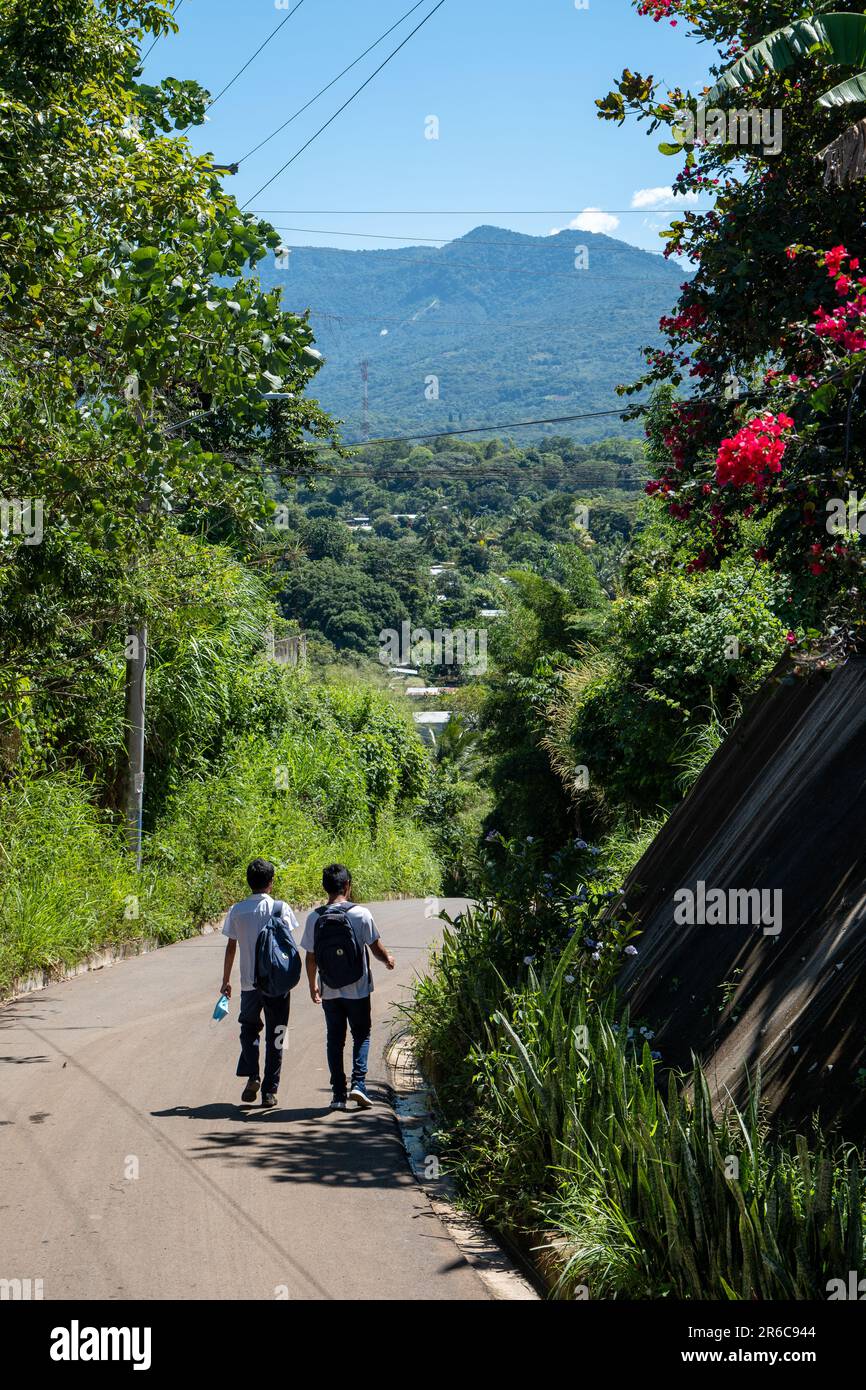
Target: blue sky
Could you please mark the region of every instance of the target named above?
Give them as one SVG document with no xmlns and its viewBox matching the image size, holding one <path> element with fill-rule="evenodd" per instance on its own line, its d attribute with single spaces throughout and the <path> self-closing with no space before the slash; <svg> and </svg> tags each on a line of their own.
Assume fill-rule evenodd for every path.
<svg viewBox="0 0 866 1390">
<path fill-rule="evenodd" d="M 345 112 L 262 195 L 253 196 L 433 6 L 430 0 L 281 134 L 245 162 L 227 185 L 237 198 L 285 229 L 287 243 L 355 248 L 411 244 L 414 237 L 450 239 L 486 222 L 541 236 L 569 224 L 584 208 L 602 209 L 577 224 L 659 251 L 658 230 L 667 220 L 633 204 L 652 201 L 648 190 L 668 188 L 680 162 L 660 155 L 645 127 L 628 122 L 622 127 L 597 121 L 594 104 L 626 66 L 686 88 L 705 82 L 712 51 L 686 38 L 684 30 L 638 16 L 628 0 L 590 0 L 586 10 L 562 0 L 448 0 Z M 213 151 L 220 162 L 234 162 L 286 119 L 409 9 L 412 0 L 306 0 L 234 86 L 214 105 L 209 123 L 189 133 L 194 149 Z M 145 80 L 191 76 L 216 93 L 288 15 L 271 0 L 184 0 L 178 15 L 180 34 L 160 39 L 145 67 Z M 438 119 L 438 139 L 425 138 L 430 116 Z"/>
</svg>

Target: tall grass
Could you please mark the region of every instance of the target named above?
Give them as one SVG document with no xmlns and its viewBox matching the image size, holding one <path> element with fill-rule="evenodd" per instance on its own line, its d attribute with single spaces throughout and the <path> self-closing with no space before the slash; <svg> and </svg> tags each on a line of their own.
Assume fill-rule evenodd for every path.
<svg viewBox="0 0 866 1390">
<path fill-rule="evenodd" d="M 14 978 L 35 970 L 75 964 L 97 948 L 116 944 L 141 934 L 141 924 L 128 917 L 128 902 L 140 890 L 117 828 L 94 805 L 82 777 L 58 774 L 4 788 L 0 811 L 0 993 L 6 991 Z"/>
<path fill-rule="evenodd" d="M 444 1117 L 443 1148 L 468 1204 L 483 1218 L 525 1244 L 555 1249 L 553 1296 L 570 1298 L 583 1285 L 591 1298 L 825 1299 L 828 1281 L 862 1268 L 866 1192 L 856 1151 L 822 1136 L 774 1134 L 761 1112 L 759 1076 L 754 1078 L 747 1106 L 714 1114 L 705 1077 L 695 1064 L 687 1089 L 671 1074 L 665 1092 L 658 1085 L 656 1060 L 639 1030 L 615 1018 L 613 997 L 590 1007 L 575 972 L 573 943 L 555 962 L 519 967 L 499 938 L 496 913 L 486 908 L 463 916 L 458 930 L 448 931 L 431 978 L 420 983 L 411 1015 L 416 1041 L 433 1076 Z"/>
<path fill-rule="evenodd" d="M 0 997 L 19 978 L 37 970 L 73 966 L 97 949 L 142 937 L 164 943 L 188 935 L 246 893 L 244 870 L 252 857 L 269 857 L 277 867 L 276 892 L 299 907 L 320 900 L 322 866 L 337 859 L 352 866 L 357 897 L 367 899 L 401 893 L 424 894 L 438 889 L 440 870 L 427 833 L 415 814 L 417 794 L 423 790 L 425 755 L 412 731 L 403 727 L 381 695 L 306 687 L 297 697 L 304 702 L 275 738 L 251 737 L 233 742 L 210 774 L 191 775 L 171 797 L 146 840 L 143 872 L 134 874 L 117 820 L 98 807 L 92 787 L 76 773 L 59 773 L 5 785 L 0 806 Z"/>
</svg>

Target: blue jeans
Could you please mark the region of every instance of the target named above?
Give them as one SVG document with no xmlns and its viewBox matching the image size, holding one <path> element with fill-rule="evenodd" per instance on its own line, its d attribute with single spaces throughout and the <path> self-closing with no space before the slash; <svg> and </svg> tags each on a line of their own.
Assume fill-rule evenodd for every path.
<svg viewBox="0 0 866 1390">
<path fill-rule="evenodd" d="M 326 1044 L 331 1086 L 335 1096 L 345 1098 L 347 1093 L 344 1055 L 347 1027 L 351 1030 L 353 1048 L 351 1085 L 364 1084 L 367 1072 L 371 1027 L 371 999 L 369 995 L 357 1000 L 340 998 L 323 1000 L 322 1005 L 326 1020 L 327 1036 Z"/>
<path fill-rule="evenodd" d="M 279 1083 L 283 1051 L 287 1041 L 287 1029 L 290 1006 L 290 995 L 274 997 L 264 995 L 258 989 L 242 990 L 239 1015 L 241 1050 L 236 1076 L 258 1080 L 260 1076 L 259 1063 L 259 1036 L 262 1030 L 262 1013 L 264 1013 L 265 1041 L 265 1065 L 262 1089 L 265 1094 L 276 1093 Z"/>
</svg>

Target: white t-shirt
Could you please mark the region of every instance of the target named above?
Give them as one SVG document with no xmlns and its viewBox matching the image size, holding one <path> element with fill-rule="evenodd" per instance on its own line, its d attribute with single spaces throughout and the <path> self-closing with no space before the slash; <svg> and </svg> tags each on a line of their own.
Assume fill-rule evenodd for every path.
<svg viewBox="0 0 866 1390">
<path fill-rule="evenodd" d="M 227 912 L 222 932 L 226 936 L 239 942 L 241 986 L 242 991 L 255 989 L 255 950 L 258 936 L 269 920 L 276 899 L 265 893 L 255 893 L 235 905 Z M 298 931 L 299 925 L 290 907 L 284 903 L 282 917 L 294 935 Z"/>
<path fill-rule="evenodd" d="M 364 971 L 359 980 L 349 985 L 337 989 L 329 987 L 319 978 L 319 987 L 323 1000 L 341 998 L 350 1000 L 364 998 L 373 991 L 374 985 L 366 950 L 364 950 Z M 348 909 L 347 915 L 354 927 L 360 940 L 367 946 L 372 945 L 380 936 L 371 913 L 362 906 L 351 904 Z M 304 952 L 314 952 L 315 926 L 321 909 L 314 909 L 306 918 L 304 929 L 300 944 Z"/>
</svg>

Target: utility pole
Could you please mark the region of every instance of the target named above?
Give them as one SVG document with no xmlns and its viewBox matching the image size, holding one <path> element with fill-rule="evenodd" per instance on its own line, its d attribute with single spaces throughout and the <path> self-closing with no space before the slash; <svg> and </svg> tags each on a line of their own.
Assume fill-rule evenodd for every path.
<svg viewBox="0 0 866 1390">
<path fill-rule="evenodd" d="M 125 793 L 125 807 L 128 847 L 135 860 L 136 870 L 140 872 L 142 861 L 143 799 L 144 785 L 146 684 L 147 662 L 147 624 L 136 617 L 128 628 L 125 643 L 125 743 L 127 766 Z M 127 382 L 124 394 L 140 429 L 144 431 L 146 423 L 139 401 L 138 378 L 132 373 Z M 133 561 L 133 572 L 137 566 Z M 142 506 L 149 506 L 149 501 Z"/>
<path fill-rule="evenodd" d="M 127 770 L 124 800 L 129 850 L 135 859 L 136 869 L 140 871 L 142 862 L 143 816 L 143 800 L 145 773 L 145 726 L 148 649 L 148 631 L 146 622 L 135 617 L 127 631 L 125 650 L 125 742 Z M 124 395 L 131 408 L 140 429 L 144 430 L 146 423 L 139 401 L 138 382 L 134 372 L 127 380 Z M 210 416 L 213 409 L 199 415 L 167 427 L 164 434 Z M 292 399 L 291 392 L 262 392 L 262 398 L 270 401 Z M 143 506 L 150 506 L 149 500 Z"/>
<path fill-rule="evenodd" d="M 141 870 L 142 856 L 142 824 L 144 776 L 147 648 L 147 624 L 141 623 L 128 633 L 126 639 L 125 724 L 127 763 L 127 778 L 125 804 L 129 850 L 134 855 L 137 870 Z"/>
</svg>

